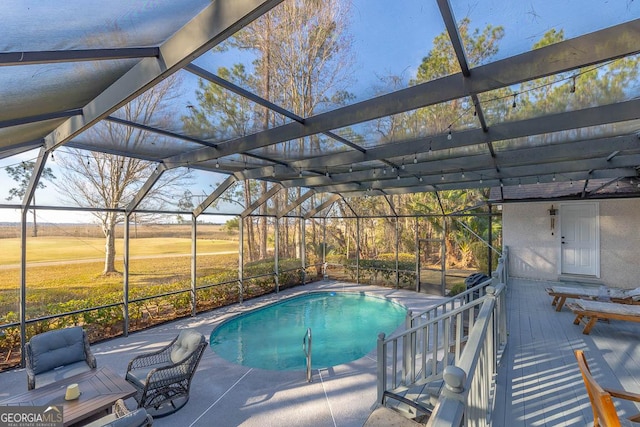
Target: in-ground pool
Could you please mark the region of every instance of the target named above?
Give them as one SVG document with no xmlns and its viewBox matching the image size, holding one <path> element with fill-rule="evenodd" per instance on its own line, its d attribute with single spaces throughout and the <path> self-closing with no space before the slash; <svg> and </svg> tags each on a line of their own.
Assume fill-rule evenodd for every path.
<svg viewBox="0 0 640 427">
<path fill-rule="evenodd" d="M 375 348 L 377 337 L 380 332 L 388 334 L 395 330 L 405 319 L 406 309 L 401 305 L 388 300 L 359 293 L 339 292 L 314 292 L 275 303 L 234 317 L 215 328 L 211 334 L 210 343 L 212 350 L 226 360 L 249 367 L 274 370 L 293 370 L 306 368 L 306 358 L 301 346 L 308 327 L 312 329 L 312 368 L 316 369 L 338 365 L 361 358 Z"/>
</svg>

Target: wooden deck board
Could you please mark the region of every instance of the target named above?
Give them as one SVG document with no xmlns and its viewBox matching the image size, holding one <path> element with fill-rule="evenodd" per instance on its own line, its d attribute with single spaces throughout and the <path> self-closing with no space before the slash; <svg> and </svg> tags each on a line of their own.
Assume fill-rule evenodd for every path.
<svg viewBox="0 0 640 427">
<path fill-rule="evenodd" d="M 508 295 L 508 315 L 509 341 L 499 369 L 493 427 L 528 426 L 584 426 L 593 424 L 592 413 L 584 385 L 573 353 L 573 349 L 583 349 L 598 380 L 609 386 L 639 392 L 640 385 L 640 325 L 632 322 L 613 321 L 596 325 L 589 336 L 581 334 L 583 327 L 572 324 L 575 316 L 567 310 L 556 312 L 545 289 L 550 283 L 538 281 L 512 279 L 509 284 Z M 631 402 L 616 402 L 620 413 L 630 415 L 640 411 Z"/>
</svg>

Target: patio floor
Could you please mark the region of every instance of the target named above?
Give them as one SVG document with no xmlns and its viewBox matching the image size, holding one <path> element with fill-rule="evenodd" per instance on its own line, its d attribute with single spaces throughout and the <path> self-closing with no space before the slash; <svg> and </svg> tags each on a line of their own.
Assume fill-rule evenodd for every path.
<svg viewBox="0 0 640 427">
<path fill-rule="evenodd" d="M 180 410 L 172 415 L 154 420 L 154 427 L 208 427 L 214 425 L 222 427 L 243 426 L 328 426 L 361 427 L 372 411 L 376 398 L 376 366 L 375 347 L 370 354 L 351 363 L 313 371 L 313 383 L 306 383 L 306 371 L 271 371 L 245 367 L 228 362 L 207 348 L 192 382 L 189 402 Z M 238 313 L 282 298 L 315 290 L 352 290 L 387 296 L 413 310 L 424 309 L 441 301 L 442 297 L 386 288 L 356 285 L 343 282 L 326 281 L 285 290 L 276 295 L 269 295 L 164 325 L 93 345 L 92 349 L 99 365 L 111 367 L 124 376 L 128 362 L 134 356 L 166 344 L 177 335 L 178 330 L 189 327 L 197 329 L 208 338 L 213 328 L 223 320 Z M 26 391 L 26 374 L 23 368 L 0 374 L 0 399 Z M 131 399 L 125 401 L 130 408 L 135 407 L 135 401 Z"/>
<path fill-rule="evenodd" d="M 587 336 L 582 333 L 584 325 L 573 325 L 575 315 L 565 307 L 557 313 L 545 291 L 550 282 L 511 279 L 508 288 L 508 320 L 509 340 L 499 371 L 493 427 L 546 426 L 593 426 L 593 417 L 587 394 L 573 352 L 576 348 L 584 350 L 596 380 L 603 386 L 631 391 L 640 392 L 640 323 L 613 321 L 609 323 L 599 322 Z M 640 411 L 634 404 L 614 399 L 621 415 L 630 416 Z"/>
<path fill-rule="evenodd" d="M 573 325 L 573 315 L 565 308 L 559 313 L 550 306 L 551 298 L 543 291 L 549 282 L 512 279 L 508 286 L 509 340 L 499 371 L 495 413 L 492 422 L 494 427 L 531 426 L 583 426 L 592 424 L 591 409 L 573 353 L 573 349 L 584 349 L 596 377 L 603 385 L 640 392 L 640 324 L 625 322 L 598 323 L 589 335 L 582 335 L 582 327 Z M 284 372 L 262 370 L 231 364 L 207 348 L 192 383 L 191 399 L 183 409 L 167 417 L 155 419 L 154 427 L 218 426 L 226 427 L 239 426 L 362 426 L 371 412 L 376 398 L 376 377 L 375 350 L 364 358 L 328 369 L 314 370 L 312 383 L 306 383 L 304 371 Z M 322 282 L 296 288 L 171 323 L 91 346 L 99 365 L 108 366 L 124 375 L 128 361 L 134 356 L 165 344 L 173 338 L 179 329 L 193 326 L 207 337 L 215 325 L 236 313 L 268 303 L 283 297 L 315 290 L 361 290 L 391 297 L 415 311 L 439 302 L 441 298 L 407 291 L 356 285 L 342 282 Z M 0 374 L 2 384 L 0 399 L 26 391 L 26 374 L 22 368 Z M 620 406 L 620 412 L 629 415 L 638 411 L 632 404 L 625 403 Z M 127 403 L 132 408 L 135 402 L 131 399 Z"/>
</svg>

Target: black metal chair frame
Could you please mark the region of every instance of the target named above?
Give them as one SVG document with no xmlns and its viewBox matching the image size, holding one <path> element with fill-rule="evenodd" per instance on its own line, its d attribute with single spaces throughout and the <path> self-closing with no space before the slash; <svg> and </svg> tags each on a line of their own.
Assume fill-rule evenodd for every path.
<svg viewBox="0 0 640 427">
<path fill-rule="evenodd" d="M 126 379 L 137 389 L 137 393 L 134 397 L 140 408 L 144 407 L 155 418 L 166 416 L 182 408 L 188 401 L 191 382 L 207 344 L 205 339 L 202 335 L 199 344 L 189 356 L 177 363 L 173 363 L 170 356 L 173 347 L 178 337 L 174 338 L 167 346 L 157 351 L 140 355 L 131 360 L 128 366 Z M 151 367 L 142 388 L 138 382 L 132 380 L 129 375 L 130 370 L 142 369 Z"/>
</svg>

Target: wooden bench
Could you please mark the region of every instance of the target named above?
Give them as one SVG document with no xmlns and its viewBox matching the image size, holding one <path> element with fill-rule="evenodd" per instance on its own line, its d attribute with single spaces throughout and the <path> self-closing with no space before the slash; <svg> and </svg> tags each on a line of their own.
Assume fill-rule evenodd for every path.
<svg viewBox="0 0 640 427">
<path fill-rule="evenodd" d="M 582 334 L 589 334 L 591 330 L 595 325 L 598 320 L 620 320 L 625 321 L 640 322 L 640 305 L 619 304 L 612 302 L 608 302 L 584 300 L 577 300 L 573 302 L 565 304 L 576 316 L 573 324 L 578 325 L 585 319 L 586 324 Z"/>
<path fill-rule="evenodd" d="M 623 304 L 640 304 L 640 289 L 625 289 L 602 287 L 551 286 L 544 289 L 553 299 L 551 305 L 556 307 L 556 311 L 560 311 L 565 303 L 567 298 L 578 299 L 588 299 L 595 300 L 600 299 Z"/>
</svg>

